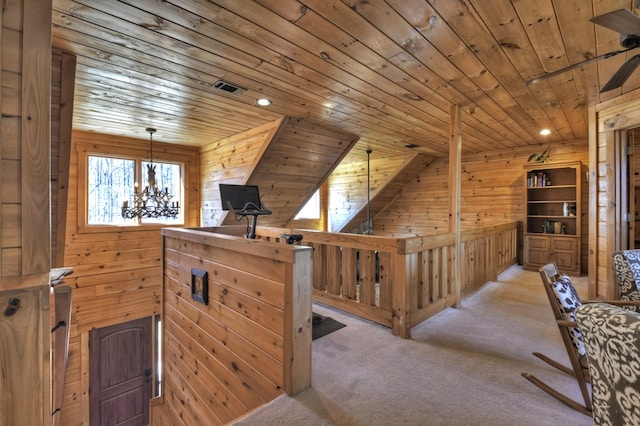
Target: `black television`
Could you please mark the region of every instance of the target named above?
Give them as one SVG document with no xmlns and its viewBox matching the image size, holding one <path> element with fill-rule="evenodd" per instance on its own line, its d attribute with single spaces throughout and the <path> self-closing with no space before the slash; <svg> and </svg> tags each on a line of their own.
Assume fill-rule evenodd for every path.
<svg viewBox="0 0 640 426">
<path fill-rule="evenodd" d="M 253 216 L 251 227 L 247 235 L 248 238 L 255 238 L 255 232 L 257 224 L 257 216 L 262 215 L 268 215 L 273 212 L 265 208 L 261 201 L 258 186 L 252 185 L 219 184 L 222 208 L 223 210 L 230 211 L 241 217 L 248 216 Z"/>
<path fill-rule="evenodd" d="M 260 197 L 258 186 L 252 185 L 243 185 L 219 184 L 221 196 L 222 210 L 229 210 L 234 212 L 255 211 L 264 210 Z"/>
</svg>

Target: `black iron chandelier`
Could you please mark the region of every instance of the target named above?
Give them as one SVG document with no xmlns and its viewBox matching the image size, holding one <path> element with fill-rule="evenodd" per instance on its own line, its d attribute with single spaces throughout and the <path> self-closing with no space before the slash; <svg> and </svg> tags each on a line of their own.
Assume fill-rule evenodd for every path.
<svg viewBox="0 0 640 426">
<path fill-rule="evenodd" d="M 141 219 L 146 218 L 156 219 L 161 218 L 176 218 L 179 213 L 179 202 L 170 200 L 174 197 L 169 193 L 168 186 L 161 190 L 157 186 L 155 178 L 155 166 L 153 163 L 153 133 L 157 132 L 154 127 L 145 129 L 150 135 L 150 164 L 147 165 L 147 186 L 140 192 L 135 191 L 132 195 L 132 205 L 130 206 L 127 200 L 123 201 L 122 210 L 122 218 L 129 219 L 137 218 Z"/>
</svg>

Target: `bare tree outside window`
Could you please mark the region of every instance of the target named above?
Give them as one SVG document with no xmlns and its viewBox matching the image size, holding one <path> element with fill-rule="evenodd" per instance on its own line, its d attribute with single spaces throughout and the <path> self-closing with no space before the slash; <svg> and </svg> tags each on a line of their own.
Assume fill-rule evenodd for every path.
<svg viewBox="0 0 640 426">
<path fill-rule="evenodd" d="M 147 185 L 147 165 L 152 164 L 148 161 L 89 155 L 87 167 L 88 200 L 87 225 L 131 225 L 137 223 L 135 219 L 122 219 L 122 212 L 123 201 L 128 201 L 132 205 L 132 195 L 135 190 L 139 190 Z M 161 189 L 167 188 L 173 197 L 171 201 L 182 203 L 182 168 L 180 164 L 158 162 L 154 161 L 156 185 Z M 178 224 L 183 222 L 181 213 L 178 218 L 148 219 L 143 219 L 141 223 L 171 223 Z M 135 174 L 136 167 L 141 167 L 140 181 L 136 183 Z"/>
<path fill-rule="evenodd" d="M 125 221 L 122 217 L 121 212 L 122 200 L 127 199 L 134 188 L 135 160 L 96 156 L 88 156 L 88 224 L 97 225 L 107 225 L 131 223 L 131 220 Z"/>
</svg>

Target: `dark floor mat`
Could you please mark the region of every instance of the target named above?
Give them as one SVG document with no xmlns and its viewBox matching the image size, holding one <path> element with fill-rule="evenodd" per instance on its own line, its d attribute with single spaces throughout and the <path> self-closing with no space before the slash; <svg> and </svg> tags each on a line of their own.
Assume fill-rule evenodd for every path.
<svg viewBox="0 0 640 426">
<path fill-rule="evenodd" d="M 346 325 L 337 321 L 330 317 L 320 315 L 314 312 L 312 318 L 313 319 L 312 326 L 312 340 L 314 340 L 337 330 L 346 326 Z"/>
</svg>

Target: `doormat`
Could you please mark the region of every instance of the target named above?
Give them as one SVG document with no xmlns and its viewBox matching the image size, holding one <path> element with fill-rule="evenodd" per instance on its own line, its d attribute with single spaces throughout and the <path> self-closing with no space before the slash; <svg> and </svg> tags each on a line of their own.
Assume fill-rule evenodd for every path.
<svg viewBox="0 0 640 426">
<path fill-rule="evenodd" d="M 330 317 L 320 315 L 316 313 L 312 313 L 312 340 L 319 338 L 346 326 L 346 325 L 337 321 Z"/>
</svg>

